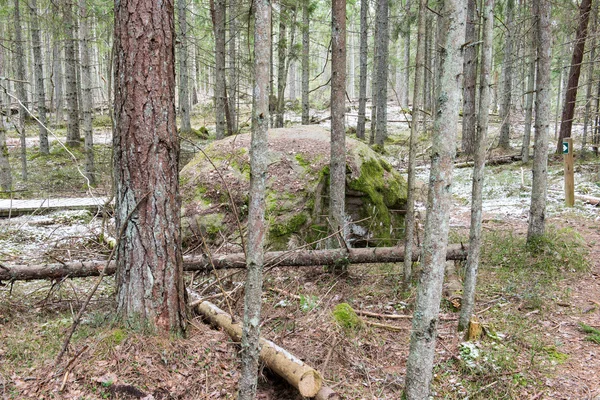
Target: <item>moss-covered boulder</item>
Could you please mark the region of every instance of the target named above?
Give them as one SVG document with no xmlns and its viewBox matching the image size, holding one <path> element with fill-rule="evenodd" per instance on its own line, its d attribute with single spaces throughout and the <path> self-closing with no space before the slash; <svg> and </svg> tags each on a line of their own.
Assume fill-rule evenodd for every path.
<svg viewBox="0 0 600 400">
<path fill-rule="evenodd" d="M 330 133 L 323 128 L 311 126 L 282 129 L 269 130 L 269 163 L 266 199 L 267 203 L 266 218 L 268 222 L 267 242 L 271 250 L 280 250 L 315 241 L 325 236 L 327 231 L 328 193 Z M 241 226 L 245 226 L 247 214 L 250 173 L 249 160 L 250 135 L 239 135 L 214 142 L 190 161 L 181 172 L 181 189 L 183 205 L 183 230 L 184 242 L 189 245 L 204 240 L 212 244 L 219 244 L 225 241 L 239 243 L 238 217 Z M 392 245 L 403 235 L 403 213 L 406 197 L 406 185 L 400 174 L 392 169 L 391 165 L 362 142 L 347 137 L 346 213 L 351 224 L 351 242 L 356 246 Z M 232 207 L 232 201 L 235 206 L 236 214 Z"/>
</svg>

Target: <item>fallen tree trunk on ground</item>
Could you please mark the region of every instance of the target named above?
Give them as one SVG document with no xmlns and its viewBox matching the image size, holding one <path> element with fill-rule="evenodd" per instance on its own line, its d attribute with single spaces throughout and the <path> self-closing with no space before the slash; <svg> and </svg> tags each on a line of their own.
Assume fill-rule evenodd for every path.
<svg viewBox="0 0 600 400">
<path fill-rule="evenodd" d="M 585 203 L 587 203 L 596 206 L 600 205 L 600 198 L 591 196 L 583 195 L 577 195 L 576 193 L 575 198 L 581 200 Z"/>
<path fill-rule="evenodd" d="M 339 399 L 338 395 L 330 389 L 322 385 L 322 378 L 319 372 L 307 365 L 299 359 L 284 349 L 272 342 L 263 338 L 260 338 L 261 349 L 260 354 L 261 361 L 271 370 L 280 376 L 297 389 L 304 397 L 315 397 L 319 400 L 330 400 Z M 221 328 L 236 342 L 240 342 L 242 335 L 242 329 L 241 325 L 232 321 L 232 317 L 227 313 L 208 301 L 205 301 L 195 306 L 194 311 L 214 325 Z"/>
<path fill-rule="evenodd" d="M 265 264 L 267 268 L 276 267 L 330 266 L 344 264 L 394 263 L 404 261 L 404 249 L 399 247 L 381 247 L 379 248 L 369 248 L 322 250 L 306 250 L 271 252 L 265 253 Z M 105 275 L 111 275 L 115 273 L 115 266 L 113 262 L 106 266 L 106 261 L 99 260 L 95 261 L 59 263 L 33 266 L 0 264 L 0 281 L 48 279 L 57 279 L 93 276 L 99 275 L 101 270 L 106 267 Z M 205 255 L 189 256 L 184 256 L 184 271 L 210 271 L 213 267 L 217 269 L 236 268 L 245 268 L 245 256 L 242 252 L 225 255 L 214 254 L 212 259 Z M 462 245 L 448 245 L 446 260 L 466 260 L 468 249 Z M 417 261 L 420 256 L 420 251 L 413 250 L 413 260 Z"/>
<path fill-rule="evenodd" d="M 521 155 L 510 155 L 508 156 L 504 156 L 488 159 L 486 161 L 486 166 L 494 166 L 507 164 L 523 160 Z M 473 167 L 473 161 L 468 161 L 466 162 L 454 163 L 454 168 L 464 168 Z"/>
</svg>

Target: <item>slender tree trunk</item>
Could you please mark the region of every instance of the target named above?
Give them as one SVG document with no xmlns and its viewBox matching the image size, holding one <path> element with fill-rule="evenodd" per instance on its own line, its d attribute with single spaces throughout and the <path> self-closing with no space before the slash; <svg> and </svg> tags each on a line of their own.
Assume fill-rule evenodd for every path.
<svg viewBox="0 0 600 400">
<path fill-rule="evenodd" d="M 377 94 L 376 99 L 377 103 L 376 108 L 376 118 L 377 120 L 375 138 L 375 144 L 383 148 L 385 139 L 387 138 L 387 99 L 388 77 L 389 43 L 389 0 L 377 0 L 377 29 L 378 35 L 376 38 L 377 56 L 378 54 L 375 74 L 377 75 Z"/>
<path fill-rule="evenodd" d="M 330 161 L 330 202 L 329 206 L 330 222 L 334 231 L 342 229 L 342 237 L 346 240 L 345 217 L 346 148 L 345 143 L 345 104 L 346 60 L 346 0 L 332 0 L 332 31 L 331 36 L 332 40 L 331 87 L 331 138 Z M 335 244 L 337 239 L 330 241 Z"/>
<path fill-rule="evenodd" d="M 25 66 L 26 60 L 20 14 L 20 0 L 15 0 L 14 7 L 15 41 L 15 47 L 16 77 L 17 80 L 16 85 L 17 96 L 23 104 L 27 104 L 28 100 L 25 86 L 26 76 Z M 27 110 L 23 107 L 19 107 L 17 127 L 20 137 L 21 171 L 22 180 L 27 181 L 28 177 L 27 164 L 26 138 L 25 115 Z"/>
<path fill-rule="evenodd" d="M 454 157 L 456 149 L 456 137 L 460 104 L 460 83 L 462 68 L 462 47 L 464 43 L 466 16 L 466 3 L 462 0 L 445 0 L 438 22 L 443 33 L 440 37 L 440 65 L 437 101 L 433 138 L 432 159 L 423 250 L 422 271 L 417 292 L 410 343 L 410 350 L 407 362 L 405 394 L 407 399 L 427 399 L 429 394 L 436 340 L 438 318 L 444 274 L 449 225 L 449 214 Z"/>
<path fill-rule="evenodd" d="M 587 135 L 590 123 L 591 113 L 591 109 L 594 75 L 594 71 L 596 55 L 596 36 L 592 34 L 591 38 L 588 71 L 588 81 L 586 87 L 586 97 L 584 117 L 584 123 L 581 152 L 584 153 L 587 151 Z M 593 6 L 591 18 L 592 18 L 591 25 L 591 32 L 596 32 L 597 22 L 597 13 L 598 1 Z"/>
<path fill-rule="evenodd" d="M 480 85 L 480 98 L 475 143 L 474 166 L 473 172 L 469 250 L 465 271 L 463 296 L 458 327 L 459 331 L 467 329 L 474 308 L 477 273 L 479 265 L 481 242 L 482 220 L 482 197 L 484 178 L 486 147 L 490 101 L 490 78 L 492 61 L 493 27 L 494 18 L 493 14 L 494 0 L 485 0 L 483 4 L 483 32 L 481 58 Z"/>
<path fill-rule="evenodd" d="M 117 251 L 117 315 L 130 326 L 179 335 L 185 332 L 186 310 L 182 265 L 180 222 L 181 199 L 179 194 L 178 173 L 179 148 L 176 124 L 175 93 L 175 36 L 173 0 L 158 2 L 147 0 L 122 0 L 115 3 L 115 119 L 114 152 L 116 215 L 117 231 L 125 229 Z M 131 10 L 145 10 L 144 13 L 132 13 Z M 147 84 L 138 85 L 139 80 Z"/>
<path fill-rule="evenodd" d="M 181 124 L 180 129 L 182 133 L 186 133 L 191 132 L 190 109 L 189 82 L 188 48 L 187 25 L 187 13 L 186 0 L 177 0 L 178 17 L 179 27 L 178 43 L 179 69 L 179 90 L 178 94 L 179 106 L 179 112 L 181 120 Z"/>
<path fill-rule="evenodd" d="M 523 142 L 521 153 L 523 162 L 526 163 L 529 161 L 529 150 L 531 138 L 531 133 L 533 109 L 533 102 L 535 87 L 536 57 L 535 44 L 536 40 L 535 31 L 532 30 L 530 49 L 531 54 L 529 56 L 528 64 L 526 97 L 525 104 L 525 118 Z"/>
<path fill-rule="evenodd" d="M 38 109 L 40 149 L 40 153 L 45 154 L 49 154 L 48 133 L 45 126 L 47 122 L 46 119 L 46 103 L 43 68 L 42 48 L 37 5 L 37 0 L 30 0 L 29 4 L 31 19 L 31 33 L 34 61 L 34 70 L 37 106 Z"/>
<path fill-rule="evenodd" d="M 534 0 L 534 15 L 538 16 L 536 26 L 537 40 L 537 50 L 536 91 L 535 116 L 535 138 L 533 164 L 533 171 L 532 190 L 527 239 L 529 243 L 543 235 L 545 231 L 547 184 L 548 145 L 551 113 L 550 108 L 551 78 L 551 55 L 552 43 L 550 10 L 551 6 L 550 0 Z"/>
<path fill-rule="evenodd" d="M 260 320 L 262 296 L 264 249 L 264 240 L 266 229 L 264 216 L 265 212 L 265 183 L 266 185 L 269 116 L 269 77 L 271 42 L 271 4 L 269 0 L 254 0 L 253 4 L 255 24 L 254 33 L 254 78 L 251 153 L 251 173 L 249 211 L 247 232 L 248 236 L 246 263 L 248 269 L 245 288 L 241 359 L 242 369 L 239 384 L 239 400 L 253 400 L 256 395 L 260 348 Z"/>
<path fill-rule="evenodd" d="M 225 128 L 226 124 L 225 117 L 226 97 L 225 66 L 225 0 L 210 0 L 211 4 L 215 42 L 215 75 L 216 123 L 216 139 L 222 139 L 225 135 Z"/>
<path fill-rule="evenodd" d="M 405 15 L 408 22 L 402 32 L 402 42 L 404 46 L 403 53 L 403 69 L 404 69 L 400 75 L 401 81 L 400 88 L 401 86 L 400 101 L 401 107 L 408 107 L 409 103 L 410 79 L 410 68 L 411 34 L 411 26 L 409 17 L 411 10 L 411 0 L 406 0 L 404 8 Z"/>
<path fill-rule="evenodd" d="M 503 96 L 501 110 L 501 128 L 499 142 L 499 147 L 506 149 L 510 148 L 510 141 L 512 97 L 513 62 L 513 46 L 514 36 L 512 30 L 514 27 L 513 18 L 514 20 L 514 0 L 507 0 L 506 7 L 506 23 L 507 31 L 505 35 L 505 39 L 503 63 Z"/>
<path fill-rule="evenodd" d="M 574 117 L 575 105 L 577 94 L 581 69 L 585 47 L 589 17 L 591 9 L 591 0 L 582 0 L 579 9 L 580 9 L 579 24 L 577 31 L 566 90 L 565 101 L 563 105 L 560 132 L 557 143 L 557 153 L 562 153 L 562 143 L 563 139 L 571 136 L 572 126 Z"/>
<path fill-rule="evenodd" d="M 360 42 L 359 57 L 360 61 L 359 84 L 359 102 L 357 128 L 357 137 L 361 139 L 365 138 L 366 107 L 367 97 L 367 86 L 368 40 L 368 33 L 367 16 L 369 5 L 368 0 L 361 0 L 360 5 Z"/>
<path fill-rule="evenodd" d="M 229 0 L 229 70 L 229 90 L 228 95 L 229 107 L 228 105 L 230 116 L 232 129 L 231 134 L 235 134 L 238 130 L 237 125 L 237 81 L 238 81 L 236 64 L 237 52 L 236 46 L 237 44 L 237 0 Z"/>
<path fill-rule="evenodd" d="M 287 48 L 287 25 L 289 17 L 289 10 L 282 4 L 281 6 L 279 22 L 279 29 L 277 49 L 278 61 L 277 86 L 277 102 L 276 113 L 275 128 L 283 128 L 284 108 L 285 103 L 284 98 L 286 77 L 285 68 Z"/>
<path fill-rule="evenodd" d="M 309 26 L 310 28 L 309 12 L 310 0 L 303 0 L 302 5 L 303 18 L 302 29 L 302 103 L 302 125 L 307 125 L 310 123 L 309 108 L 309 72 L 310 68 L 309 55 Z"/>
<path fill-rule="evenodd" d="M 66 87 L 67 117 L 68 121 L 67 126 L 67 145 L 71 147 L 75 147 L 80 145 L 79 110 L 79 105 L 77 81 L 77 62 L 75 50 L 76 38 L 76 32 L 73 17 L 73 13 L 71 0 L 64 0 L 63 7 L 63 19 L 66 37 L 65 42 L 65 69 Z"/>
<path fill-rule="evenodd" d="M 477 120 L 476 109 L 476 96 L 477 78 L 478 50 L 480 46 L 474 45 L 478 40 L 478 15 L 476 12 L 476 0 L 467 0 L 467 21 L 465 39 L 467 46 L 464 52 L 463 75 L 463 112 L 462 129 L 461 148 L 463 153 L 469 156 L 474 154 L 475 147 L 475 141 Z"/>
<path fill-rule="evenodd" d="M 377 105 L 378 103 L 377 96 L 379 92 L 379 86 L 377 69 L 378 63 L 378 55 L 380 51 L 379 47 L 377 46 L 377 42 L 379 25 L 377 22 L 377 18 L 376 16 L 373 31 L 373 66 L 371 76 L 371 127 L 369 139 L 369 144 L 372 145 L 375 143 L 375 139 L 377 122 Z M 377 5 L 376 1 L 376 9 L 378 9 Z M 380 1 L 382 0 L 375 0 Z M 377 16 L 377 10 L 376 13 Z"/>
<path fill-rule="evenodd" d="M 4 118 L 2 117 L 3 107 L 3 98 L 0 94 L 0 189 L 5 192 L 10 192 L 12 189 L 12 175 L 10 167 L 8 149 L 6 143 L 6 128 L 4 124 Z M 5 56 L 3 47 L 0 47 L 0 76 L 4 76 L 4 70 L 3 72 Z"/>
<path fill-rule="evenodd" d="M 415 178 L 416 148 L 416 143 L 419 133 L 421 118 L 423 103 L 424 94 L 421 89 L 423 81 L 424 67 L 425 37 L 425 17 L 427 10 L 427 0 L 419 0 L 417 46 L 416 56 L 415 81 L 413 91 L 413 106 L 411 130 L 409 141 L 409 158 L 407 172 L 407 209 L 405 219 L 405 235 L 404 286 L 408 286 L 412 276 L 412 250 L 414 238 L 414 230 L 415 220 L 414 216 Z"/>
<path fill-rule="evenodd" d="M 425 66 L 423 87 L 424 93 L 424 108 L 431 112 L 432 110 L 431 84 L 433 73 L 433 66 L 431 54 L 432 54 L 431 47 L 432 47 L 431 43 L 432 39 L 431 29 L 433 25 L 433 17 L 429 13 L 426 17 L 426 25 L 428 28 L 425 33 L 425 55 L 424 62 Z"/>
<path fill-rule="evenodd" d="M 297 98 L 296 89 L 296 83 L 297 79 L 296 74 L 296 64 L 295 60 L 290 60 L 289 67 L 289 84 L 288 82 L 289 88 L 289 97 L 294 103 Z"/>
<path fill-rule="evenodd" d="M 88 180 L 90 187 L 96 185 L 95 165 L 93 143 L 93 128 L 92 124 L 93 104 L 92 69 L 90 51 L 90 37 L 87 7 L 86 0 L 80 0 L 81 24 L 80 22 L 82 44 L 81 42 L 81 60 L 82 70 L 81 74 L 82 82 L 82 107 L 85 157 L 85 174 Z"/>
</svg>

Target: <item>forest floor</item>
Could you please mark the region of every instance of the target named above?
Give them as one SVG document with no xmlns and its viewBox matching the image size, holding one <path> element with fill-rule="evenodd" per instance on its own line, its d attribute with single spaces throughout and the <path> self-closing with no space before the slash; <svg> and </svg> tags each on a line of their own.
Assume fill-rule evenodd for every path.
<svg viewBox="0 0 600 400">
<path fill-rule="evenodd" d="M 434 384 L 434 398 L 461 399 L 597 399 L 600 395 L 600 330 L 600 295 L 600 229 L 598 208 L 578 202 L 571 210 L 562 205 L 562 160 L 552 157 L 549 169 L 548 237 L 531 248 L 525 245 L 532 165 L 520 163 L 487 168 L 484 196 L 484 244 L 478 286 L 476 313 L 486 332 L 478 341 L 466 342 L 457 332 L 457 311 L 449 300 L 442 300 L 444 319 L 439 325 Z M 233 399 L 239 374 L 238 347 L 225 333 L 212 329 L 196 317 L 190 317 L 186 338 L 160 338 L 114 324 L 114 279 L 108 276 L 99 287 L 61 365 L 53 365 L 74 315 L 97 278 L 5 283 L 0 288 L 0 396 L 4 399 L 108 399 Z M 345 301 L 356 310 L 385 314 L 411 315 L 416 292 L 402 289 L 400 265 L 351 265 L 346 275 L 336 276 L 319 267 L 270 269 L 265 275 L 262 334 L 322 372 L 327 383 L 347 399 L 399 399 L 403 386 L 411 323 L 409 319 L 376 321 L 400 328 L 399 332 L 370 326 L 341 327 L 331 314 L 335 306 Z M 65 211 L 0 220 L 0 262 L 5 263 L 40 263 L 96 258 L 111 251 L 101 238 L 112 229 L 110 222 L 86 211 Z M 450 242 L 468 242 L 470 184 L 471 168 L 455 169 Z M 599 196 L 600 161 L 594 158 L 576 160 L 576 192 Z M 301 399 L 294 389 L 265 369 L 261 369 L 259 399 Z M 220 273 L 225 290 L 231 291 L 231 311 L 239 316 L 242 312 L 244 274 L 239 271 L 224 271 Z M 406 155 L 406 125 L 394 125 L 388 148 L 388 158 L 403 172 Z M 219 300 L 213 277 L 208 275 L 186 276 L 187 284 L 227 309 Z M 56 185 L 78 196 L 85 191 L 71 169 Z M 424 188 L 428 174 L 425 155 L 419 177 Z M 423 193 L 418 207 L 424 219 Z M 422 153 L 426 154 L 426 141 L 421 142 Z"/>
</svg>

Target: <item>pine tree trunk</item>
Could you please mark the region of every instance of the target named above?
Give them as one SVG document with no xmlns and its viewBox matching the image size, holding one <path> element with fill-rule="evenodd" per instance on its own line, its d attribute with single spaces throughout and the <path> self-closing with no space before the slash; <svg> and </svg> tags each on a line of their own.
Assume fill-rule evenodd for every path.
<svg viewBox="0 0 600 400">
<path fill-rule="evenodd" d="M 30 0 L 29 4 L 31 19 L 31 34 L 34 62 L 34 74 L 39 124 L 39 134 L 40 144 L 39 149 L 41 154 L 49 154 L 48 133 L 45 126 L 47 122 L 46 111 L 46 102 L 43 69 L 43 62 L 41 46 L 41 39 L 37 6 L 37 0 Z"/>
<path fill-rule="evenodd" d="M 79 5 L 81 16 L 81 54 L 82 102 L 83 129 L 84 135 L 85 169 L 85 174 L 88 180 L 88 184 L 92 186 L 96 185 L 95 165 L 93 143 L 93 129 L 92 122 L 93 104 L 92 69 L 90 51 L 90 41 L 91 41 L 89 29 L 87 7 L 86 0 L 81 0 Z"/>
<path fill-rule="evenodd" d="M 63 19 L 66 37 L 65 44 L 65 75 L 66 83 L 67 121 L 67 137 L 66 144 L 71 147 L 76 147 L 80 145 L 79 108 L 79 104 L 77 78 L 77 60 L 75 51 L 76 37 L 76 32 L 74 23 L 72 5 L 71 0 L 64 0 L 63 7 Z"/>
<path fill-rule="evenodd" d="M 474 154 L 475 147 L 475 142 L 477 118 L 476 111 L 476 91 L 477 83 L 478 49 L 481 47 L 474 44 L 478 41 L 478 15 L 476 12 L 476 0 L 467 0 L 467 21 L 465 39 L 467 46 L 464 52 L 463 75 L 463 112 L 462 129 L 461 148 L 463 153 L 469 156 Z"/>
<path fill-rule="evenodd" d="M 16 90 L 18 99 L 24 104 L 28 103 L 26 88 L 25 90 L 26 74 L 25 68 L 26 60 L 20 14 L 20 0 L 15 0 L 14 10 L 15 38 L 15 45 L 16 83 Z M 17 128 L 20 138 L 21 172 L 22 179 L 26 182 L 28 178 L 27 163 L 26 136 L 25 115 L 27 111 L 24 107 L 19 107 L 17 124 Z"/>
<path fill-rule="evenodd" d="M 523 142 L 521 153 L 523 162 L 527 163 L 529 160 L 530 151 L 529 150 L 531 139 L 531 134 L 533 110 L 533 102 L 535 87 L 536 56 L 535 41 L 536 35 L 533 29 L 531 33 L 530 55 L 529 56 L 527 72 L 527 86 L 525 98 L 525 116 Z"/>
<path fill-rule="evenodd" d="M 186 133 L 191 132 L 190 109 L 189 82 L 188 48 L 187 27 L 187 13 L 186 0 L 177 0 L 178 18 L 179 25 L 178 46 L 177 45 L 179 60 L 179 90 L 178 94 L 179 108 L 179 112 L 181 120 L 181 124 L 180 129 L 181 133 Z"/>
<path fill-rule="evenodd" d="M 586 97 L 584 117 L 584 122 L 581 151 L 584 155 L 587 150 L 587 146 L 588 132 L 590 124 L 591 114 L 591 109 L 594 75 L 594 70 L 596 59 L 596 36 L 592 34 L 591 38 L 588 71 L 588 81 L 586 87 Z M 596 1 L 593 5 L 591 19 L 591 32 L 596 32 L 597 22 L 597 10 L 598 4 Z"/>
<path fill-rule="evenodd" d="M 383 148 L 385 139 L 387 138 L 387 99 L 388 77 L 389 43 L 389 0 L 377 0 L 377 16 L 378 34 L 376 38 L 377 55 L 377 62 L 375 74 L 377 75 L 377 79 L 376 116 L 377 120 L 375 138 L 375 144 Z"/>
<path fill-rule="evenodd" d="M 302 82 L 302 125 L 307 125 L 310 123 L 309 108 L 309 69 L 310 65 L 309 60 L 309 28 L 310 24 L 309 15 L 309 8 L 310 4 L 309 0 L 304 0 L 302 4 L 303 19 L 302 28 Z"/>
<path fill-rule="evenodd" d="M 440 25 L 440 47 L 439 82 L 437 96 L 437 111 L 434 124 L 432 157 L 423 248 L 422 269 L 417 292 L 406 372 L 405 394 L 407 399 L 427 399 L 429 394 L 437 332 L 437 327 L 444 275 L 446 252 L 449 228 L 449 214 L 453 168 L 460 103 L 460 84 L 462 68 L 462 46 L 464 42 L 466 15 L 466 3 L 462 0 L 445 0 L 438 21 Z"/>
<path fill-rule="evenodd" d="M 585 47 L 589 17 L 591 9 L 591 0 L 581 0 L 580 9 L 579 23 L 576 36 L 567 85 L 565 99 L 563 106 L 560 130 L 556 148 L 558 154 L 562 153 L 562 145 L 563 139 L 571 136 L 572 126 L 574 117 L 575 107 L 581 69 Z"/>
<path fill-rule="evenodd" d="M 361 0 L 360 5 L 360 37 L 359 62 L 360 66 L 359 79 L 359 102 L 357 128 L 357 137 L 361 139 L 365 138 L 366 107 L 367 97 L 367 74 L 368 52 L 368 33 L 367 16 L 369 5 L 368 0 Z"/>
<path fill-rule="evenodd" d="M 228 90 L 229 111 L 231 122 L 231 130 L 230 134 L 236 134 L 238 130 L 237 123 L 237 81 L 238 81 L 236 64 L 237 52 L 236 46 L 237 44 L 237 0 L 229 0 L 229 81 L 229 92 Z"/>
<path fill-rule="evenodd" d="M 375 21 L 373 28 L 373 64 L 371 76 L 371 126 L 369 138 L 369 144 L 372 145 L 375 143 L 375 138 L 377 122 L 377 105 L 378 103 L 377 96 L 379 92 L 378 81 L 377 67 L 379 62 L 378 61 L 379 47 L 377 46 L 378 30 L 379 25 L 376 16 Z M 376 2 L 376 10 L 378 8 Z M 377 16 L 377 10 L 376 13 Z"/>
<path fill-rule="evenodd" d="M 536 42 L 537 50 L 536 91 L 535 114 L 535 138 L 533 164 L 533 171 L 532 190 L 527 239 L 529 243 L 545 234 L 545 229 L 547 182 L 548 145 L 551 113 L 550 108 L 551 78 L 551 58 L 552 40 L 550 11 L 551 13 L 551 4 L 549 0 L 534 0 L 534 15 L 538 15 L 535 29 L 537 34 Z"/>
<path fill-rule="evenodd" d="M 506 20 L 505 24 L 507 29 L 505 36 L 504 54 L 502 68 L 503 66 L 503 77 L 502 102 L 500 118 L 501 118 L 501 128 L 499 142 L 499 147 L 506 149 L 510 148 L 511 113 L 512 101 L 513 58 L 513 47 L 514 35 L 512 31 L 514 28 L 513 24 L 514 14 L 514 0 L 507 0 L 506 7 Z"/>
<path fill-rule="evenodd" d="M 225 117 L 226 95 L 225 58 L 225 0 L 210 0 L 211 5 L 215 43 L 215 75 L 216 125 L 216 136 L 217 140 L 222 139 L 225 135 L 225 128 L 226 124 Z"/>
<path fill-rule="evenodd" d="M 287 25 L 289 17 L 289 12 L 286 6 L 282 5 L 280 13 L 279 24 L 279 29 L 277 49 L 278 61 L 277 86 L 277 101 L 275 127 L 278 128 L 282 128 L 283 126 L 285 98 L 284 100 L 286 77 L 286 73 L 285 69 L 287 48 Z"/>
<path fill-rule="evenodd" d="M 241 361 L 242 367 L 238 396 L 238 400 L 253 400 L 256 395 L 260 348 L 260 320 L 262 296 L 264 249 L 264 240 L 266 233 L 265 218 L 265 192 L 267 165 L 269 114 L 269 102 L 270 60 L 269 55 L 271 51 L 271 5 L 269 0 L 253 0 L 253 13 L 255 21 L 254 36 L 254 80 L 252 122 L 250 199 L 249 204 L 247 247 L 246 264 L 248 269 L 245 287 Z"/>
<path fill-rule="evenodd" d="M 400 98 L 400 103 L 401 107 L 408 107 L 409 103 L 410 79 L 410 54 L 411 48 L 410 43 L 411 39 L 410 35 L 411 31 L 411 24 L 408 22 L 402 32 L 402 43 L 404 47 L 403 52 L 403 70 L 400 74 L 401 81 L 400 85 L 401 89 Z M 405 16 L 408 17 L 410 13 L 411 5 L 411 0 L 406 0 L 405 7 L 404 5 Z M 407 21 L 411 20 L 407 18 Z"/>
<path fill-rule="evenodd" d="M 477 273 L 479 265 L 481 242 L 482 218 L 482 196 L 484 181 L 487 131 L 488 127 L 490 100 L 490 80 L 492 60 L 493 28 L 494 16 L 493 12 L 494 6 L 494 0 L 484 0 L 482 16 L 483 20 L 483 32 L 481 58 L 480 85 L 480 99 L 475 142 L 474 165 L 472 187 L 471 218 L 469 244 L 469 251 L 465 268 L 465 275 L 463 289 L 463 296 L 458 327 L 459 331 L 467 330 L 474 307 Z"/>
<path fill-rule="evenodd" d="M 412 250 L 414 238 L 415 212 L 414 214 L 415 180 L 416 148 L 416 143 L 419 133 L 422 116 L 423 101 L 424 95 L 422 88 L 424 69 L 425 35 L 426 28 L 425 23 L 425 17 L 427 9 L 427 0 L 419 0 L 417 46 L 414 90 L 413 93 L 413 106 L 411 130 L 409 141 L 409 158 L 407 170 L 407 209 L 405 219 L 405 237 L 404 284 L 406 288 L 409 285 L 412 277 Z"/>
<path fill-rule="evenodd" d="M 341 236 L 345 239 L 345 202 L 346 168 L 345 125 L 345 100 L 346 66 L 346 0 L 332 0 L 332 57 L 331 70 L 332 74 L 331 81 L 331 137 L 330 160 L 330 197 L 329 210 L 330 222 L 334 231 L 341 229 Z M 337 243 L 337 237 L 330 242 Z"/>
<path fill-rule="evenodd" d="M 4 124 L 4 118 L 2 117 L 3 107 L 3 100 L 0 95 L 0 189 L 5 192 L 10 192 L 12 189 L 12 176 L 10 166 L 8 149 L 6 143 L 6 128 Z M 4 49 L 0 46 L 0 76 L 3 76 L 2 68 L 4 67 Z"/>
<path fill-rule="evenodd" d="M 115 4 L 115 100 L 114 109 L 115 119 L 114 152 L 116 215 L 117 231 L 124 230 L 117 252 L 117 316 L 129 326 L 178 335 L 185 332 L 186 310 L 182 265 L 180 222 L 181 199 L 179 194 L 178 173 L 179 148 L 176 124 L 175 93 L 175 47 L 174 5 L 172 0 L 157 2 L 149 0 L 123 0 Z M 132 10 L 145 10 L 145 13 L 131 13 Z M 140 79 L 148 84 L 138 85 Z"/>
</svg>

